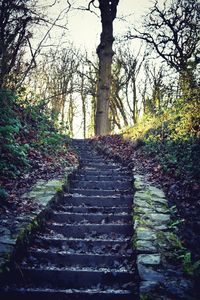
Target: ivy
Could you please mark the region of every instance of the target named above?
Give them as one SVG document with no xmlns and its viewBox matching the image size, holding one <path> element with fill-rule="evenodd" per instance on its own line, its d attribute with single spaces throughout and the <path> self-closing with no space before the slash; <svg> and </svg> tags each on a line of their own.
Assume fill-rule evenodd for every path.
<svg viewBox="0 0 200 300">
<path fill-rule="evenodd" d="M 136 126 L 127 129 L 123 134 L 124 136 L 135 140 L 139 139 L 143 141 L 145 145 L 143 148 L 149 155 L 156 157 L 165 172 L 173 172 L 173 174 L 179 178 L 189 182 L 195 181 L 199 181 L 200 177 L 200 163 L 199 159 L 200 153 L 200 107 L 198 99 L 194 98 L 193 101 L 186 102 L 182 99 L 177 100 L 172 108 L 166 110 L 156 115 L 145 115 L 141 121 Z"/>
<path fill-rule="evenodd" d="M 31 104 L 31 101 L 24 100 L 22 95 L 17 97 L 15 93 L 7 89 L 1 89 L 0 92 L 0 164 L 1 184 L 6 181 L 6 178 L 11 179 L 15 179 L 29 171 L 30 173 L 33 163 L 42 165 L 44 157 L 52 161 L 58 153 L 66 153 L 67 151 L 66 145 L 69 141 L 69 137 L 65 134 L 61 134 L 59 128 L 56 127 L 55 121 L 52 117 L 51 111 L 47 108 L 44 102 L 38 100 L 36 104 Z M 6 198 L 6 190 L 4 194 L 4 188 L 0 189 L 0 199 Z"/>
</svg>

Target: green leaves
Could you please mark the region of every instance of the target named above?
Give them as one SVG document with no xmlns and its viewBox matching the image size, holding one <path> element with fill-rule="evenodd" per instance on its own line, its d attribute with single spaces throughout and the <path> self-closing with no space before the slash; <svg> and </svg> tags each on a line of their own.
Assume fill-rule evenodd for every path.
<svg viewBox="0 0 200 300">
<path fill-rule="evenodd" d="M 144 116 L 140 123 L 133 127 L 128 129 L 124 136 L 133 139 L 142 139 L 146 145 L 142 148 L 150 155 L 155 157 L 161 165 L 164 172 L 169 174 L 172 174 L 179 178 L 189 182 L 194 181 L 198 181 L 200 177 L 200 160 L 199 162 L 200 148 L 200 104 L 198 98 L 194 97 L 191 102 L 187 102 L 183 99 L 176 99 L 173 107 L 165 110 L 165 111 L 153 116 L 149 115 Z"/>
<path fill-rule="evenodd" d="M 191 252 L 187 251 L 186 251 L 181 255 L 178 257 L 182 260 L 183 268 L 184 272 L 189 275 L 192 276 L 199 276 L 200 272 L 200 260 L 197 260 L 195 263 L 192 259 L 192 257 Z"/>
<path fill-rule="evenodd" d="M 55 125 L 55 121 L 52 117 L 51 111 L 45 106 L 44 101 L 38 101 L 34 106 L 30 103 L 22 98 L 17 98 L 13 92 L 2 88 L 0 91 L 0 172 L 2 179 L 2 183 L 8 181 L 5 179 L 15 179 L 30 170 L 37 169 L 53 168 L 59 170 L 61 162 L 66 165 L 68 161 L 72 162 L 72 158 L 66 154 L 69 152 L 66 146 L 70 139 L 66 135 L 62 135 L 59 130 Z M 58 164 L 56 167 L 56 159 Z"/>
<path fill-rule="evenodd" d="M 22 144 L 17 141 L 18 136 L 22 127 L 18 112 L 17 113 L 16 99 L 15 95 L 11 91 L 2 89 L 0 92 L 0 152 L 1 156 L 0 165 L 0 171 L 1 175 L 10 177 L 14 178 L 19 175 L 21 171 L 21 167 L 24 167 L 28 165 L 27 154 L 26 147 Z"/>
</svg>

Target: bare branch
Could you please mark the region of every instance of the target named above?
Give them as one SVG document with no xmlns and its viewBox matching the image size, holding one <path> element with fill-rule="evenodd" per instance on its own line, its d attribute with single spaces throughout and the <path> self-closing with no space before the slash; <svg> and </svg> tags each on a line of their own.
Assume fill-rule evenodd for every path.
<svg viewBox="0 0 200 300">
<path fill-rule="evenodd" d="M 51 26 L 47 31 L 39 43 L 35 51 L 32 55 L 32 58 L 28 67 L 24 73 L 24 75 L 19 83 L 19 87 L 25 79 L 32 67 L 32 65 L 35 61 L 35 59 L 40 50 L 43 43 L 46 39 L 49 34 L 59 18 L 60 18 L 61 14 L 67 9 L 63 9 L 65 10 L 62 10 L 54 21 Z"/>
<path fill-rule="evenodd" d="M 158 1 L 154 1 L 154 6 L 150 10 L 149 15 L 148 13 L 143 24 L 143 31 L 139 31 L 138 29 L 134 29 L 135 33 L 128 34 L 128 37 L 144 40 L 158 55 L 179 72 L 184 69 L 187 70 L 188 64 L 188 60 L 194 55 L 199 43 L 199 30 L 198 25 L 199 21 L 198 10 L 198 1 L 172 0 L 170 7 L 165 0 L 163 7 L 159 8 Z"/>
</svg>

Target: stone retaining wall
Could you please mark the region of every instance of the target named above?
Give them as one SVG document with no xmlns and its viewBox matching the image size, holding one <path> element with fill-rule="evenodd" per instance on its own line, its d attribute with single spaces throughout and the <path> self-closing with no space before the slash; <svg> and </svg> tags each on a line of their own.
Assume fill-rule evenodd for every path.
<svg viewBox="0 0 200 300">
<path fill-rule="evenodd" d="M 179 239 L 173 228 L 170 216 L 170 210 L 168 206 L 168 202 L 162 190 L 146 182 L 143 176 L 139 175 L 135 175 L 135 187 L 136 191 L 134 197 L 134 245 L 137 255 L 137 267 L 140 279 L 140 300 L 152 300 L 190 299 L 191 282 L 183 272 L 181 264 L 177 260 L 176 254 L 180 250 L 181 244 Z"/>
</svg>

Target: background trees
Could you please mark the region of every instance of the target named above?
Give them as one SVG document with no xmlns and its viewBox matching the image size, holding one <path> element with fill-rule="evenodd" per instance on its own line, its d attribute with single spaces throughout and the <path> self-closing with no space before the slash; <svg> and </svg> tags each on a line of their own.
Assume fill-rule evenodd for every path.
<svg viewBox="0 0 200 300">
<path fill-rule="evenodd" d="M 6 1 L 2 0 L 0 3 L 2 7 L 1 14 L 0 34 L 1 42 L 0 52 L 1 58 L 1 86 L 13 87 L 22 82 L 21 79 L 26 77 L 25 83 L 19 87 L 25 90 L 24 96 L 34 105 L 42 100 L 44 106 L 51 110 L 52 117 L 57 125 L 64 126 L 73 135 L 78 128 L 85 138 L 98 133 L 104 134 L 110 131 L 121 130 L 125 127 L 131 126 L 137 123 L 143 114 L 149 114 L 156 115 L 173 106 L 183 94 L 184 99 L 197 99 L 198 89 L 199 37 L 199 27 L 198 2 L 179 0 L 165 1 L 162 6 L 156 0 L 144 20 L 141 30 L 133 30 L 128 36 L 128 41 L 121 38 L 113 51 L 113 22 L 115 18 L 119 1 L 87 1 L 87 6 L 83 8 L 78 4 L 79 9 L 92 11 L 100 15 L 102 26 L 102 31 L 100 43 L 97 49 L 98 56 L 77 49 L 69 42 L 63 33 L 65 42 L 58 41 L 56 45 L 49 43 L 48 47 L 42 49 L 41 54 L 38 58 L 34 56 L 34 51 L 39 52 L 33 42 L 34 30 L 33 25 L 38 24 L 43 17 L 38 11 L 42 11 L 36 2 L 19 0 Z M 69 0 L 62 9 L 70 8 L 74 9 Z M 136 39 L 143 40 L 142 47 L 135 43 Z M 50 24 L 50 28 L 55 21 L 44 19 Z M 27 68 L 31 72 L 25 77 Z M 53 8 L 56 2 L 50 3 Z M 26 59 L 22 57 L 25 52 Z"/>
<path fill-rule="evenodd" d="M 15 0 L 1 0 L 0 3 L 0 88 L 10 82 L 11 85 L 15 85 L 16 80 L 16 76 L 20 74 L 20 70 L 21 66 L 24 47 L 28 43 L 31 36 L 32 26 L 38 23 L 40 19 L 39 15 L 37 15 L 35 8 L 35 1 Z"/>
<path fill-rule="evenodd" d="M 161 6 L 157 0 L 144 19 L 143 26 L 141 30 L 136 29 L 134 33 L 130 34 L 130 38 L 138 38 L 145 41 L 168 65 L 176 70 L 180 74 L 179 83 L 183 94 L 188 95 L 188 89 L 190 89 L 194 86 L 195 82 L 193 75 L 198 63 L 200 62 L 199 53 L 199 41 L 200 32 L 199 23 L 200 19 L 199 10 L 199 0 L 173 0 L 172 2 L 166 1 Z"/>
</svg>

